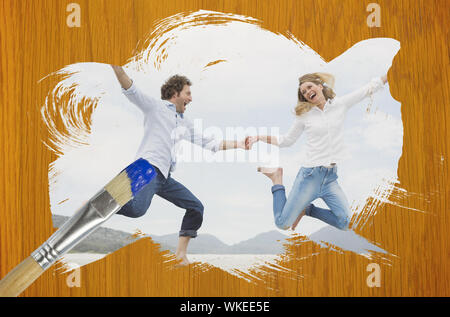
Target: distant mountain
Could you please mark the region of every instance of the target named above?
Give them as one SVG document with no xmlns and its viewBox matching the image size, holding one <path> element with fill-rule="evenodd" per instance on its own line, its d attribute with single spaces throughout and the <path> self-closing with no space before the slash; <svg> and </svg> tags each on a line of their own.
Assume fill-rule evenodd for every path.
<svg viewBox="0 0 450 317">
<path fill-rule="evenodd" d="M 134 238 L 131 234 L 117 230 L 110 229 L 108 228 L 100 227 L 93 232 L 81 242 L 72 249 L 69 253 L 108 253 L 113 252 L 139 239 L 141 237 Z M 52 215 L 53 226 L 58 228 L 69 219 L 69 217 L 58 215 Z"/>
<path fill-rule="evenodd" d="M 383 253 L 387 253 L 386 251 L 368 241 L 363 237 L 350 230 L 345 231 L 337 229 L 331 226 L 327 226 L 311 234 L 308 238 L 318 244 L 325 247 L 325 242 L 332 244 L 338 247 L 343 249 L 352 251 L 359 254 L 363 253 L 367 253 L 373 251 Z"/>
<path fill-rule="evenodd" d="M 209 234 L 199 234 L 195 239 L 191 239 L 189 246 L 189 253 L 219 254 L 230 254 L 230 246 L 224 243 L 214 236 Z M 175 253 L 178 242 L 178 233 L 173 233 L 175 234 L 171 234 L 160 236 L 154 235 L 150 235 L 151 237 L 156 243 L 161 244 L 161 250 L 169 250 L 174 253 Z"/>
<path fill-rule="evenodd" d="M 189 253 L 193 254 L 197 253 L 210 254 L 280 254 L 284 252 L 283 244 L 285 243 L 286 236 L 275 230 L 268 232 L 259 234 L 253 238 L 246 240 L 230 246 L 224 243 L 214 236 L 209 234 L 200 234 L 194 239 L 192 239 L 189 245 Z M 157 243 L 161 243 L 171 251 L 175 252 L 178 241 L 178 234 L 172 234 L 168 235 L 160 236 L 151 235 L 152 239 Z"/>
<path fill-rule="evenodd" d="M 286 236 L 275 230 L 263 233 L 252 238 L 230 246 L 226 244 L 211 234 L 199 234 L 196 238 L 191 240 L 189 246 L 189 253 L 194 254 L 198 253 L 203 254 L 280 254 L 284 252 L 283 244 L 285 243 Z M 100 227 L 92 233 L 70 251 L 72 253 L 108 253 L 113 252 L 145 236 L 134 237 L 129 233 L 104 227 Z M 159 236 L 155 235 L 149 235 L 153 241 L 159 244 L 161 250 L 168 250 L 175 253 L 178 242 L 178 233 Z M 59 228 L 69 217 L 58 215 L 52 215 L 52 218 L 54 227 Z"/>
<path fill-rule="evenodd" d="M 284 249 L 283 245 L 287 237 L 278 231 L 274 230 L 272 231 L 259 234 L 253 238 L 246 240 L 232 246 L 234 253 L 245 254 L 280 254 L 284 253 Z"/>
</svg>

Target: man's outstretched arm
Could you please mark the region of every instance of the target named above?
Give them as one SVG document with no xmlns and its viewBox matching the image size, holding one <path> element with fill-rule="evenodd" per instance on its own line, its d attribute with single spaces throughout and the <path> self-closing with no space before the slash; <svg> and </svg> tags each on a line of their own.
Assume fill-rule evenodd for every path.
<svg viewBox="0 0 450 317">
<path fill-rule="evenodd" d="M 122 87 L 123 88 L 126 90 L 130 88 L 132 84 L 132 81 L 125 72 L 121 66 L 111 65 L 118 80 Z"/>
<path fill-rule="evenodd" d="M 251 147 L 246 147 L 245 141 L 244 140 L 238 141 L 231 141 L 225 140 L 223 141 L 222 141 L 219 147 L 219 150 L 221 150 L 235 149 L 239 148 L 249 150 L 250 148 Z"/>
<path fill-rule="evenodd" d="M 113 69 L 116 76 L 123 90 L 124 95 L 128 98 L 128 100 L 140 108 L 142 111 L 147 112 L 152 111 L 157 105 L 156 99 L 143 93 L 137 86 L 133 84 L 133 80 L 127 75 L 121 66 L 110 65 Z"/>
</svg>

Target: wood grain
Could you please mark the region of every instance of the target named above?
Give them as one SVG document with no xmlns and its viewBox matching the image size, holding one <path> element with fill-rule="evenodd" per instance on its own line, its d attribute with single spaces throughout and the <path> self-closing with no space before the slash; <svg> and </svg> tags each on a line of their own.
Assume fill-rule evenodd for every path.
<svg viewBox="0 0 450 317">
<path fill-rule="evenodd" d="M 138 41 L 146 37 L 157 21 L 177 13 L 203 9 L 250 16 L 261 20 L 265 28 L 275 32 L 290 32 L 329 61 L 361 40 L 378 37 L 388 37 L 400 41 L 401 48 L 388 75 L 392 96 L 402 103 L 402 119 L 404 126 L 403 153 L 398 166 L 400 185 L 407 193 L 394 193 L 391 198 L 397 205 L 381 204 L 376 207 L 377 214 L 370 220 L 371 224 L 356 230 L 370 241 L 382 241 L 383 248 L 395 256 L 368 259 L 347 251 L 337 252 L 319 246 L 301 237 L 293 238 L 280 265 L 290 270 L 268 269 L 258 275 L 261 279 L 246 280 L 204 265 L 175 269 L 168 265 L 156 246 L 143 239 L 81 269 L 82 287 L 69 288 L 66 283 L 67 274 L 56 274 L 49 269 L 22 296 L 450 296 L 449 200 L 450 196 L 448 165 L 450 132 L 448 103 L 449 97 L 449 64 L 448 39 L 449 1 L 376 1 L 381 7 L 382 27 L 368 28 L 366 7 L 371 1 L 349 0 L 260 1 L 252 0 L 203 1 L 199 0 L 146 1 L 92 0 L 76 1 L 44 0 L 22 1 L 4 0 L 1 4 L 0 32 L 1 88 L 0 155 L 1 167 L 0 194 L 0 278 L 4 276 L 53 233 L 48 192 L 48 165 L 57 158 L 43 143 L 50 137 L 41 119 L 40 108 L 53 82 L 37 83 L 41 78 L 69 64 L 80 62 L 96 62 L 123 64 L 139 49 Z M 72 2 L 79 3 L 82 11 L 82 27 L 69 29 L 66 24 L 66 5 Z M 367 265 L 373 262 L 381 264 L 381 287 L 369 288 L 366 283 Z"/>
</svg>

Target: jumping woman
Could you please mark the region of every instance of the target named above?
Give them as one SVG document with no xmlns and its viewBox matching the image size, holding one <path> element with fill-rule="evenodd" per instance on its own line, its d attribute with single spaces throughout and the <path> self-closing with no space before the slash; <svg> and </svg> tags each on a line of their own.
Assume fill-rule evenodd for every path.
<svg viewBox="0 0 450 317">
<path fill-rule="evenodd" d="M 350 208 L 346 197 L 337 181 L 337 168 L 339 161 L 339 155 L 343 147 L 343 123 L 348 110 L 357 103 L 382 88 L 387 81 L 387 75 L 373 79 L 370 83 L 355 91 L 341 97 L 337 97 L 332 89 L 334 85 L 334 78 L 331 74 L 321 73 L 304 74 L 299 80 L 298 97 L 298 103 L 295 109 L 296 116 L 294 123 L 287 133 L 278 137 L 274 136 L 251 136 L 246 138 L 246 145 L 250 147 L 256 142 L 260 141 L 282 147 L 288 147 L 293 145 L 303 132 L 306 136 L 307 160 L 298 172 L 292 189 L 287 199 L 282 178 L 283 168 L 257 168 L 261 172 L 272 180 L 273 208 L 275 223 L 278 228 L 285 230 L 290 228 L 295 229 L 301 218 L 305 215 L 313 217 L 342 230 L 348 229 L 350 218 Z M 319 208 L 310 202 L 318 198 L 322 198 L 330 209 Z"/>
</svg>

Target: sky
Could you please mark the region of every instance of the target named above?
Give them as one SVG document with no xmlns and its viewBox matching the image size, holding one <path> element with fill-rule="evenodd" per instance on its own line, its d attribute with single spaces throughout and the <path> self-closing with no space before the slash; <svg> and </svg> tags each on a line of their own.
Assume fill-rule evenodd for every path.
<svg viewBox="0 0 450 317">
<path fill-rule="evenodd" d="M 293 121 L 297 95 L 298 78 L 307 72 L 331 72 L 336 78 L 335 91 L 338 96 L 351 92 L 369 82 L 372 78 L 386 74 L 401 45 L 397 40 L 385 38 L 371 39 L 359 42 L 331 61 L 326 61 L 304 43 L 288 34 L 276 34 L 264 29 L 247 17 L 231 16 L 228 23 L 218 24 L 190 23 L 195 18 L 222 14 L 201 11 L 188 16 L 181 23 L 169 18 L 154 31 L 152 45 L 123 66 L 128 75 L 148 94 L 158 98 L 160 87 L 167 78 L 176 73 L 185 75 L 192 80 L 193 102 L 187 106 L 186 116 L 202 125 L 206 133 L 212 133 L 223 138 L 233 136 L 229 131 L 240 131 L 236 137 L 241 138 L 256 131 L 265 134 L 286 133 Z M 133 161 L 143 134 L 143 117 L 141 112 L 125 98 L 111 68 L 107 64 L 79 63 L 67 66 L 58 72 L 72 74 L 58 83 L 61 90 L 73 89 L 72 103 L 75 108 L 83 97 L 97 98 L 98 104 L 92 115 L 91 131 L 83 134 L 76 122 L 81 120 L 81 115 L 74 112 L 74 119 L 66 121 L 67 129 L 87 144 L 74 143 L 69 139 L 57 138 L 56 144 L 48 143 L 49 147 L 58 148 L 62 154 L 49 167 L 49 191 L 52 213 L 70 216 L 127 165 Z M 271 181 L 256 171 L 257 167 L 271 160 L 284 168 L 284 181 L 288 194 L 304 159 L 305 139 L 303 135 L 292 147 L 280 149 L 262 144 L 255 145 L 252 151 L 234 150 L 213 154 L 185 142 L 181 151 L 177 168 L 171 176 L 184 185 L 201 200 L 205 208 L 203 225 L 199 232 L 212 234 L 227 244 L 232 244 L 251 238 L 260 233 L 275 230 L 272 209 Z M 388 83 L 382 91 L 376 93 L 368 112 L 369 98 L 354 106 L 348 113 L 344 126 L 344 132 L 348 155 L 347 159 L 338 166 L 338 181 L 346 194 L 354 213 L 361 212 L 367 198 L 375 196 L 377 190 L 387 190 L 389 184 L 397 179 L 397 165 L 402 152 L 403 128 L 399 102 L 391 98 Z M 161 235 L 179 232 L 184 211 L 155 195 L 147 213 L 141 218 L 133 219 L 117 215 L 112 217 L 104 226 L 129 232 L 141 231 L 147 234 Z M 298 234 L 310 235 L 328 226 L 316 219 L 304 217 L 296 230 Z M 52 133 L 56 135 L 48 110 L 59 106 L 48 103 L 42 107 L 43 118 Z M 202 160 L 192 161 L 194 151 L 201 154 Z M 322 207 L 326 206 L 321 200 L 313 202 Z M 61 111 L 59 116 L 68 117 Z"/>
</svg>

